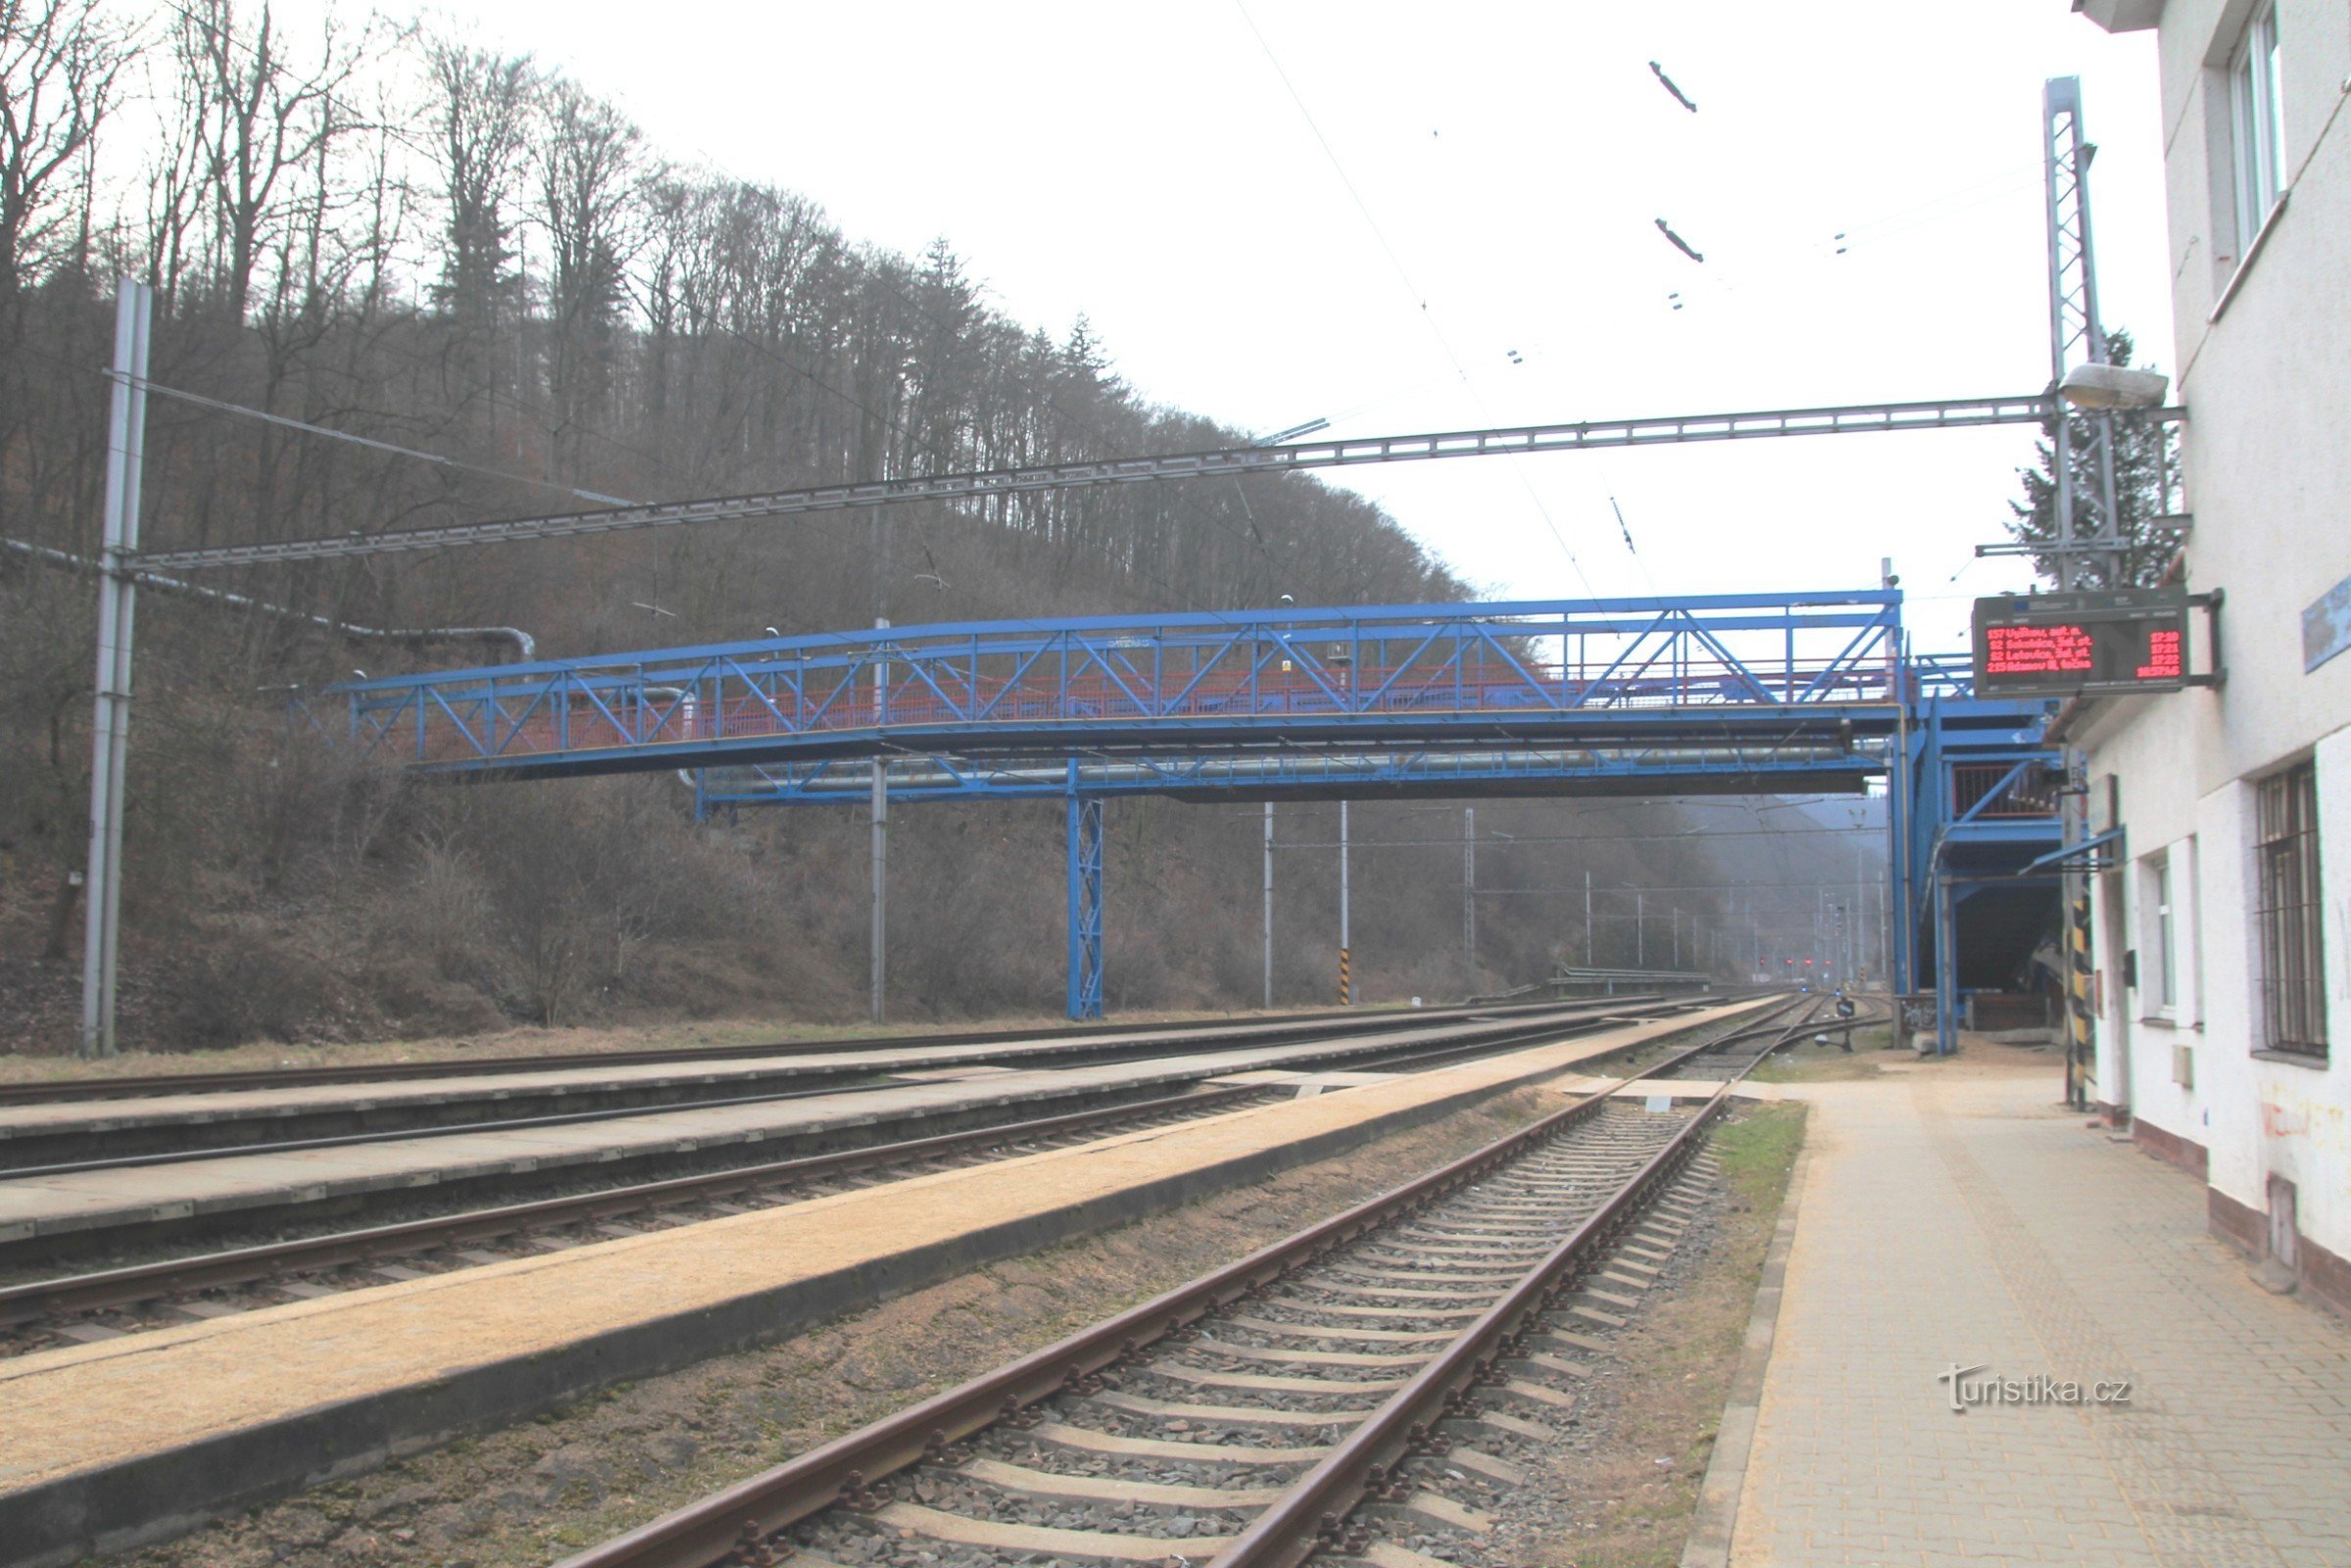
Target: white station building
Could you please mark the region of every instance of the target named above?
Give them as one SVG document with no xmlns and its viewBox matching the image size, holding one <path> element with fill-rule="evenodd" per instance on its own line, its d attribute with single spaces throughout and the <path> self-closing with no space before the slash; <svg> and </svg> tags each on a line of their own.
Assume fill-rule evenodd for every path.
<svg viewBox="0 0 2351 1568">
<path fill-rule="evenodd" d="M 2074 9 L 2112 32 L 2153 29 L 2158 37 L 2169 222 L 2184 499 L 2193 523 L 2174 574 L 2197 594 L 2221 593 L 2216 635 L 2194 615 L 2192 666 L 2224 676 L 2214 687 L 2081 702 L 2066 713 L 2064 738 L 2085 752 L 2094 826 L 2120 827 L 2109 867 L 2092 875 L 2097 1004 L 2096 1100 L 2145 1147 L 2206 1179 L 2211 1230 L 2258 1262 L 2257 1277 L 2351 1314 L 2351 13 L 2342 0 L 2074 0 Z"/>
</svg>

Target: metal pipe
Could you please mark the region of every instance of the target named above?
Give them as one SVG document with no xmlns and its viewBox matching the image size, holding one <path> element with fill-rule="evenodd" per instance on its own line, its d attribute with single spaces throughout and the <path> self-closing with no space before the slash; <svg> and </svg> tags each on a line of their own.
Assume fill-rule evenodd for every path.
<svg viewBox="0 0 2351 1568">
<path fill-rule="evenodd" d="M 1081 764 L 1081 786 L 1093 791 L 1127 784 L 1156 785 L 1168 793 L 1179 793 L 1194 784 L 1206 787 L 1258 779 L 1274 784 L 1325 778 L 1335 784 L 1363 783 L 1366 767 L 1402 760 L 1400 755 L 1352 753 L 1329 757 L 1240 757 L 1217 760 L 1197 769 L 1189 778 L 1171 776 L 1165 767 L 1146 762 L 1098 761 Z M 1868 767 L 1873 748 L 1864 742 L 1850 751 L 1837 746 L 1779 747 L 1764 753 L 1730 747 L 1648 748 L 1640 752 L 1644 766 L 1702 765 L 1740 762 L 1806 762 L 1855 760 L 1857 770 Z M 1456 760 L 1521 766 L 1601 765 L 1610 755 L 1592 751 L 1516 751 L 1412 755 L 1417 761 L 1442 768 Z M 892 766 L 891 781 L 899 789 L 952 788 L 968 782 L 972 773 L 911 761 Z M 1006 785 L 1038 785 L 1059 791 L 1067 786 L 1066 766 L 1055 763 L 979 769 L 986 778 Z M 865 789 L 863 779 L 841 775 L 812 779 L 799 787 L 806 792 L 825 795 Z M 1430 785 L 1480 783 L 1475 772 L 1454 779 L 1438 772 L 1429 779 Z"/>
<path fill-rule="evenodd" d="M 518 662 L 527 662 L 535 659 L 535 638 L 519 628 L 501 626 L 419 628 L 377 628 L 346 622 L 225 590 L 215 589 L 155 572 L 133 570 L 127 575 L 143 586 L 203 599 L 233 608 L 303 622 L 352 638 L 418 643 L 432 641 L 510 641 L 515 646 Z M 100 564 L 72 553 L 9 537 L 0 537 L 0 547 L 64 569 L 92 574 L 104 570 Z"/>
<path fill-rule="evenodd" d="M 693 731 L 696 710 L 695 696 L 688 688 L 673 686 L 646 686 L 641 693 L 648 696 L 666 696 L 680 699 L 684 725 L 689 734 Z M 682 767 L 675 770 L 676 777 L 689 788 L 696 790 L 699 798 L 700 784 L 697 770 Z"/>
</svg>

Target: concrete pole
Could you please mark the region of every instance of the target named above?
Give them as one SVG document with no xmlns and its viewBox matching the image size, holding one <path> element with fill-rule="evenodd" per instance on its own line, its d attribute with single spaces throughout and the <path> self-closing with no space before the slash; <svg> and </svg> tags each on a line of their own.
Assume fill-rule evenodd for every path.
<svg viewBox="0 0 2351 1568">
<path fill-rule="evenodd" d="M 1269 800 L 1263 806 L 1262 930 L 1262 1005 L 1269 1010 L 1273 1004 L 1273 909 L 1274 886 L 1275 805 Z"/>
<path fill-rule="evenodd" d="M 1592 967 L 1596 965 L 1595 954 L 1592 875 L 1588 868 L 1584 873 L 1585 894 L 1584 903 L 1587 942 L 1587 967 Z"/>
<path fill-rule="evenodd" d="M 122 846 L 127 735 L 132 678 L 136 580 L 129 568 L 138 541 L 152 297 L 147 285 L 125 278 L 120 280 L 104 502 L 92 758 L 90 830 L 85 878 L 85 954 L 79 1052 L 84 1055 L 116 1055 Z"/>
<path fill-rule="evenodd" d="M 1348 837 L 1348 802 L 1342 800 L 1340 804 L 1339 827 L 1340 874 L 1339 1001 L 1342 1006 L 1352 1005 L 1350 963 L 1350 904 Z"/>
<path fill-rule="evenodd" d="M 870 1018 L 876 1025 L 884 1021 L 886 989 L 886 892 L 888 850 L 888 797 L 886 761 L 878 757 L 871 762 L 871 832 L 870 855 L 871 906 L 870 953 Z M 877 727 L 886 720 L 887 662 L 877 662 L 874 671 L 875 722 Z M 887 616 L 877 616 L 876 629 L 886 629 L 890 623 Z"/>
<path fill-rule="evenodd" d="M 1645 969 L 1645 894 L 1637 890 L 1637 968 Z"/>
<path fill-rule="evenodd" d="M 1476 983 L 1476 956 L 1475 810 L 1474 807 L 1464 808 L 1464 849 L 1463 918 L 1465 961 L 1473 990 Z"/>
</svg>

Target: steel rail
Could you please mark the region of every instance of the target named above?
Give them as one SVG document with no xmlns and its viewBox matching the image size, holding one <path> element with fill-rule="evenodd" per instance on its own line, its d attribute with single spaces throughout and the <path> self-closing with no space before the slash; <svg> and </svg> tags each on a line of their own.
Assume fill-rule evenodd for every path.
<svg viewBox="0 0 2351 1568">
<path fill-rule="evenodd" d="M 1576 1124 L 1599 1114 L 1616 1088 L 1690 1060 L 1717 1045 L 1709 1040 L 1386 1193 L 1058 1342 L 565 1559 L 558 1568 L 710 1568 L 744 1546 L 749 1561 L 765 1538 L 826 1507 L 869 1501 L 881 1480 L 1062 1391 L 1072 1389 L 1150 1345 L 1186 1336 L 1200 1319 L 1278 1283 L 1286 1274 L 1428 1206 Z"/>
<path fill-rule="evenodd" d="M 931 475 L 430 527 L 140 554 L 130 558 L 139 570 L 179 570 L 399 553 L 715 521 L 833 512 L 915 501 L 956 500 L 1096 485 L 1308 470 L 1375 464 L 1839 433 L 1959 428 L 2047 421 L 2055 405 L 2046 391 L 2022 395 L 1600 420 L 1332 440 Z"/>
<path fill-rule="evenodd" d="M 1245 1031 L 1273 1038 L 1346 1018 L 1368 1030 L 1494 1011 L 1497 1004 L 1467 1003 L 1451 1007 L 1415 1009 L 1336 1008 L 1284 1014 L 1275 1018 L 1227 1017 L 1177 1022 L 1097 1023 L 895 1036 L 857 1036 L 834 1042 L 806 1041 L 604 1053 L 548 1054 L 524 1056 L 114 1077 L 89 1077 L 0 1085 L 0 1105 L 333 1085 L 645 1065 L 903 1049 L 1024 1043 L 1159 1034 L 1173 1039 L 1209 1031 Z M 1605 999 L 1622 1005 L 1660 998 L 1651 994 Z M 1590 999 L 1563 999 L 1561 1005 Z"/>
<path fill-rule="evenodd" d="M 1667 1145 L 1566 1239 L 1249 1525 L 1214 1559 L 1208 1568 L 1293 1568 L 1327 1546 L 1356 1551 L 1369 1544 L 1352 1536 L 1347 1518 L 1366 1498 L 1400 1498 L 1414 1489 L 1401 1473 L 1403 1463 L 1433 1444 L 1442 1419 L 1474 1413 L 1474 1391 L 1540 1327 L 1542 1316 L 1569 1294 L 1665 1184 L 1679 1176 L 1705 1129 L 1724 1109 L 1737 1080 L 1726 1081 Z"/>
<path fill-rule="evenodd" d="M 806 1069 L 807 1083 L 756 1094 L 716 1096 L 489 1120 L 449 1121 L 267 1142 L 228 1143 L 42 1164 L 0 1165 L 0 1182 L 338 1148 L 403 1143 L 827 1098 L 893 1087 L 894 1069 L 843 1063 Z M 1377 1065 L 1387 1062 L 1378 1037 L 1433 1021 L 1425 1014 L 1387 1014 L 1376 1029 L 1360 1031 L 1330 1024 L 1234 1041 L 1201 1042 L 1201 1053 L 1251 1049 L 1278 1039 L 1306 1050 L 1319 1038 L 1332 1037 L 1331 1053 L 1340 1059 L 1368 1058 Z M 1467 1008 L 1433 1020 L 1438 1027 L 1452 1027 L 1465 1037 L 1459 1044 L 1398 1045 L 1402 1060 L 1417 1061 L 1505 1048 L 1518 1038 L 1488 1010 Z M 1641 1016 L 1691 1005 L 1689 998 L 1558 1003 L 1527 1009 L 1543 1018 L 1542 1031 L 1578 1028 L 1620 1015 Z M 1093 1049 L 1074 1046 L 1023 1054 L 1023 1065 L 1042 1066 L 1058 1056 L 1098 1054 Z M 1147 1047 L 1115 1052 L 1113 1059 L 1150 1058 Z M 209 1130 L 243 1124 L 224 1118 L 204 1123 Z M 965 1057 L 955 1065 L 987 1065 L 986 1058 Z M 426 1101 L 416 1108 L 430 1112 L 436 1103 Z M 1292 1064 L 1303 1068 L 1316 1064 L 1311 1058 Z M 1342 1044 L 1356 1037 L 1368 1037 L 1368 1043 Z M 1202 1068 L 1200 1077 L 1213 1076 L 1217 1068 Z M 103 1140 L 112 1128 L 88 1135 Z M 352 1108 L 329 1105 L 321 1113 Z M 0 1140 L 0 1159 L 10 1152 Z"/>
<path fill-rule="evenodd" d="M 1705 1103 L 1643 1167 L 1329 1453 L 1243 1530 L 1207 1568 L 1296 1568 L 1326 1547 L 1359 1552 L 1369 1542 L 1347 1518 L 1364 1500 L 1401 1500 L 1415 1489 L 1401 1470 L 1406 1461 L 1435 1446 L 1441 1420 L 1475 1413 L 1474 1391 L 1540 1331 L 1543 1315 L 1575 1290 L 1662 1187 L 1679 1176 L 1706 1128 L 1722 1114 L 1739 1078 L 1778 1048 L 1775 1043 L 1714 1091 Z M 1816 1026 L 1807 1015 L 1792 1023 L 1750 1029 L 1729 1040 L 1775 1032 L 1783 1042 Z M 1801 1010 L 1810 1015 L 1828 999 L 1815 999 Z"/>
<path fill-rule="evenodd" d="M 699 1099 L 653 1104 L 612 1107 L 472 1122 L 448 1122 L 269 1142 L 232 1143 L 37 1165 L 0 1165 L 0 1181 L 27 1179 L 367 1145 L 399 1144 L 481 1133 L 502 1133 L 662 1114 L 826 1098 L 889 1087 L 887 1072 L 870 1071 L 849 1083 L 821 1083 L 756 1095 Z M 103 1140 L 104 1131 L 91 1135 Z"/>
<path fill-rule="evenodd" d="M 1205 1090 L 915 1139 L 512 1204 L 0 1288 L 0 1328 L 304 1273 L 311 1273 L 511 1235 L 518 1231 L 594 1221 L 673 1202 L 706 1200 L 782 1181 L 813 1181 L 871 1168 L 915 1162 L 1148 1116 L 1238 1103 L 1267 1094 L 1267 1086 L 1243 1086 L 1224 1090 Z M 1465 1044 L 1408 1048 L 1397 1060 L 1419 1070 L 1576 1033 L 1614 1021 L 1611 1014 L 1504 1033 Z"/>
<path fill-rule="evenodd" d="M 358 1264 L 458 1245 L 496 1240 L 520 1231 L 601 1220 L 676 1201 L 707 1200 L 782 1182 L 805 1182 L 962 1153 L 992 1146 L 1057 1136 L 1136 1117 L 1233 1105 L 1267 1094 L 1263 1086 L 1197 1092 L 1006 1124 L 400 1223 L 0 1288 L 0 1327 L 142 1303 L 159 1298 Z"/>
</svg>

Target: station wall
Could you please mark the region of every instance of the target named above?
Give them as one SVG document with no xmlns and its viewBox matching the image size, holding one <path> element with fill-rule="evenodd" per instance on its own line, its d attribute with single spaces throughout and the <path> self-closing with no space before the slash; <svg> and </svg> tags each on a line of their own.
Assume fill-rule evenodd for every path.
<svg viewBox="0 0 2351 1568">
<path fill-rule="evenodd" d="M 2304 611 L 2351 575 L 2351 28 L 2337 0 L 2082 0 L 2078 9 L 2116 30 L 2158 29 L 2175 312 L 2176 400 L 2186 405 L 2181 466 L 2192 525 L 2181 566 L 2190 589 L 2224 594 L 2218 648 L 2204 638 L 2196 665 L 2226 672 L 2220 688 L 2090 705 L 2070 738 L 2085 750 L 2093 796 L 2109 777 L 2128 841 L 2124 863 L 2092 878 L 2100 1003 L 2097 1100 L 2147 1148 L 2206 1176 L 2212 1230 L 2254 1257 L 2290 1256 L 2304 1292 L 2351 1315 L 2351 652 L 2306 668 Z M 2262 782 L 2308 763 L 2316 770 L 2319 1051 L 2267 1051 L 2268 1012 L 2283 961 L 2262 933 Z M 2238 195 L 2246 174 L 2241 67 L 2248 43 L 2273 37 L 2278 122 L 2273 167 L 2283 199 L 2240 222 Z"/>
</svg>

